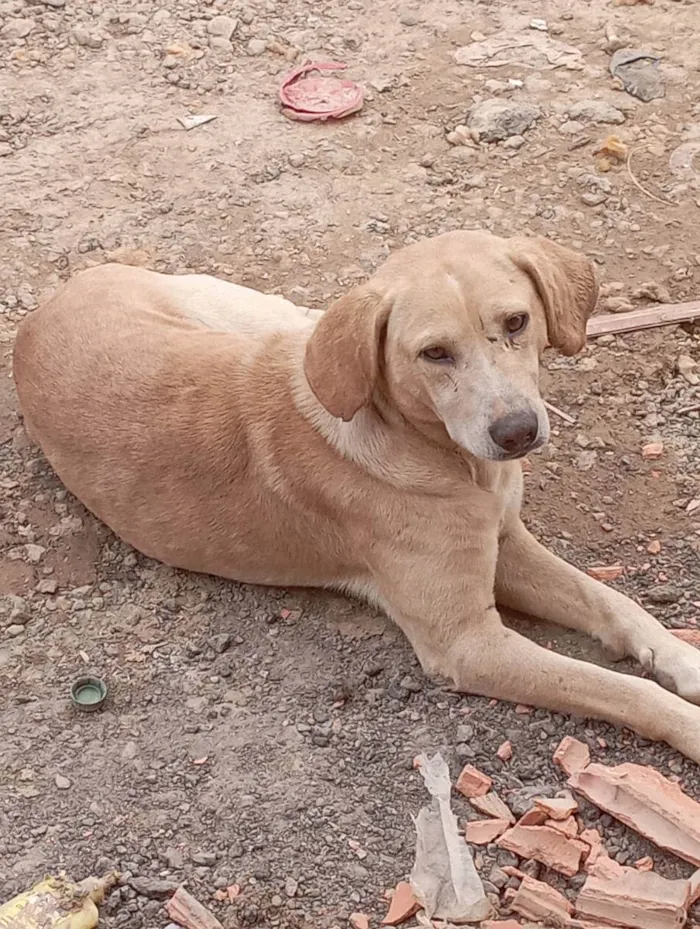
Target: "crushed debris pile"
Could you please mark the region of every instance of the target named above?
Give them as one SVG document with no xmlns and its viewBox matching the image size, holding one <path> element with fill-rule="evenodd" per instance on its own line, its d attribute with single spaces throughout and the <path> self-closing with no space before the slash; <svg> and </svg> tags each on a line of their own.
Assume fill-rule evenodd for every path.
<svg viewBox="0 0 700 929">
<path fill-rule="evenodd" d="M 657 873 L 649 855 L 634 862 L 634 867 L 624 866 L 609 855 L 599 830 L 585 827 L 579 814 L 578 794 L 659 847 L 700 868 L 700 804 L 684 793 L 680 786 L 650 767 L 626 763 L 611 767 L 592 762 L 586 744 L 566 736 L 555 751 L 553 761 L 568 777 L 568 788 L 551 797 L 533 795 L 526 804 L 517 806 L 517 817 L 494 789 L 492 779 L 469 764 L 462 771 L 454 787 L 483 818 L 467 821 L 461 841 L 469 856 L 451 850 L 460 867 L 450 866 L 450 859 L 427 861 L 419 824 L 427 809 L 416 819 L 419 835 L 417 858 L 410 884 L 404 881 L 388 894 L 389 908 L 382 926 L 409 925 L 444 929 L 468 922 L 483 929 L 535 929 L 549 925 L 565 929 L 699 929 L 688 925 L 689 910 L 700 897 L 700 869 L 688 879 L 668 879 Z M 516 867 L 503 868 L 511 880 L 497 895 L 484 893 L 469 850 L 472 845 L 478 862 L 478 847 L 493 844 L 521 858 L 523 871 Z M 431 785 L 431 772 L 440 771 L 440 796 L 446 831 L 445 849 L 452 847 L 454 819 L 445 795 L 446 764 L 438 754 L 431 760 L 422 755 L 416 762 L 432 795 L 439 796 Z M 572 901 L 556 888 L 526 872 L 535 862 L 569 879 L 577 877 L 578 895 Z M 454 900 L 460 886 L 459 872 L 473 914 L 457 920 L 436 903 L 444 891 L 441 881 L 449 885 L 448 899 Z M 482 912 L 486 901 L 492 907 L 489 913 Z M 434 815 L 440 816 L 436 799 Z"/>
</svg>

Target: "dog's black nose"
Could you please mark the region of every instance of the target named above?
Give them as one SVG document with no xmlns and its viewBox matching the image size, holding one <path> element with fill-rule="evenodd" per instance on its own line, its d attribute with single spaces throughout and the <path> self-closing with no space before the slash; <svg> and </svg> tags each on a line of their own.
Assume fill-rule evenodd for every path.
<svg viewBox="0 0 700 929">
<path fill-rule="evenodd" d="M 509 414 L 495 421 L 489 428 L 489 433 L 495 444 L 511 457 L 523 455 L 532 447 L 537 438 L 539 426 L 537 414 L 531 409 L 526 408 Z"/>
</svg>

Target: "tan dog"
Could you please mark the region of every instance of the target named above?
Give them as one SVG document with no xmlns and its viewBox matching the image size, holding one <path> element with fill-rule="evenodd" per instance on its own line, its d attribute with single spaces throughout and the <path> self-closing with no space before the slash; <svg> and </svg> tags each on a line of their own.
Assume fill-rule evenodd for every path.
<svg viewBox="0 0 700 929">
<path fill-rule="evenodd" d="M 445 675 L 461 690 L 608 720 L 668 743 L 700 763 L 700 710 L 693 703 L 700 702 L 700 653 L 676 639 L 635 603 L 557 559 L 536 542 L 520 522 L 521 466 L 515 459 L 547 440 L 549 422 L 537 387 L 539 355 L 548 342 L 569 355 L 581 349 L 597 290 L 590 261 L 543 239 L 503 239 L 460 231 L 410 246 L 391 257 L 372 279 L 320 313 L 204 276 L 173 277 L 110 264 L 81 273 L 22 324 L 13 368 L 26 425 L 67 487 L 120 536 L 148 555 L 174 566 L 259 584 L 320 586 L 348 591 L 380 604 L 406 633 L 426 673 Z M 651 681 L 566 658 L 534 644 L 502 624 L 497 604 L 597 636 L 616 656 L 633 656 L 681 698 Z"/>
</svg>

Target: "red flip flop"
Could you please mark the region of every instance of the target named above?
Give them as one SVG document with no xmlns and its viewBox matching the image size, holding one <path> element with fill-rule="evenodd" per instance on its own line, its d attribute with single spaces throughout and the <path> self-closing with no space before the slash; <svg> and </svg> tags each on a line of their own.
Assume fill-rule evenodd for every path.
<svg viewBox="0 0 700 929">
<path fill-rule="evenodd" d="M 329 76 L 328 72 L 343 70 L 347 67 L 344 63 L 332 62 L 323 63 L 315 62 L 306 62 L 286 76 L 280 88 L 279 93 L 283 114 L 291 119 L 301 121 L 322 121 L 342 118 L 357 112 L 362 108 L 364 100 L 364 90 L 352 80 Z M 319 72 L 311 77 L 310 72 Z"/>
</svg>

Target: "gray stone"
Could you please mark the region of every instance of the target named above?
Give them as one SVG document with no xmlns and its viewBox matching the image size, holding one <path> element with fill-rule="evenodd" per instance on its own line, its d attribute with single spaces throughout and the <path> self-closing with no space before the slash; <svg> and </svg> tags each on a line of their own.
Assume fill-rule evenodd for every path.
<svg viewBox="0 0 700 929">
<path fill-rule="evenodd" d="M 261 56 L 266 50 L 266 42 L 263 40 L 253 38 L 248 42 L 247 49 L 248 54 L 252 56 Z"/>
<path fill-rule="evenodd" d="M 102 47 L 104 40 L 102 36 L 83 27 L 75 27 L 72 32 L 73 37 L 79 46 L 88 48 L 97 49 Z"/>
<path fill-rule="evenodd" d="M 6 632 L 7 636 L 11 638 L 16 638 L 24 632 L 24 626 L 19 624 L 12 624 L 7 627 Z"/>
<path fill-rule="evenodd" d="M 63 775 L 57 774 L 55 777 L 55 783 L 57 788 L 61 790 L 66 790 L 70 789 L 71 785 L 71 781 Z"/>
<path fill-rule="evenodd" d="M 601 124 L 622 124 L 625 120 L 625 116 L 623 112 L 607 102 L 593 99 L 586 99 L 576 103 L 569 107 L 568 112 L 569 117 L 573 120 Z"/>
<path fill-rule="evenodd" d="M 207 25 L 207 31 L 210 36 L 221 37 L 229 41 L 238 27 L 238 20 L 231 17 L 222 15 L 212 18 Z"/>
<path fill-rule="evenodd" d="M 540 109 L 536 105 L 498 99 L 492 99 L 476 105 L 469 116 L 468 125 L 474 139 L 478 141 L 493 142 L 502 141 L 513 136 L 520 136 L 531 127 L 541 115 Z"/>
<path fill-rule="evenodd" d="M 211 867 L 215 865 L 217 861 L 217 857 L 215 853 L 205 852 L 197 853 L 192 855 L 192 860 L 194 864 L 205 867 Z"/>
<path fill-rule="evenodd" d="M 138 895 L 154 899 L 165 899 L 171 896 L 179 887 L 179 883 L 171 881 L 159 879 L 154 879 L 143 877 L 132 877 L 129 883 L 132 888 Z"/>
<path fill-rule="evenodd" d="M 13 154 L 13 150 L 9 143 L 5 142 L 0 142 L 0 157 L 5 157 L 9 156 Z"/>
<path fill-rule="evenodd" d="M 0 597 L 0 620 L 9 625 L 13 624 L 22 626 L 28 622 L 30 618 L 29 608 L 27 602 L 24 598 L 13 595 L 5 595 Z"/>
<path fill-rule="evenodd" d="M 220 36 L 210 36 L 209 41 L 209 46 L 214 52 L 221 53 L 231 54 L 233 51 L 233 44 L 227 39 Z"/>
<path fill-rule="evenodd" d="M 7 21 L 0 32 L 5 37 L 13 39 L 26 38 L 34 29 L 36 25 L 34 20 L 27 18 L 16 18 Z"/>
</svg>

